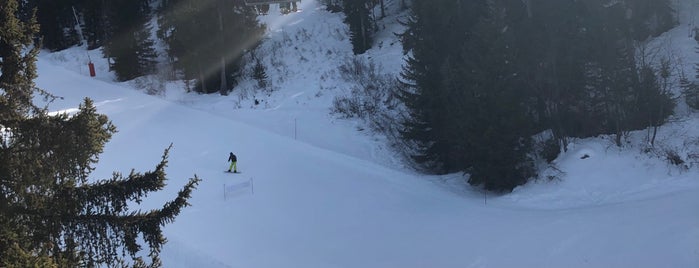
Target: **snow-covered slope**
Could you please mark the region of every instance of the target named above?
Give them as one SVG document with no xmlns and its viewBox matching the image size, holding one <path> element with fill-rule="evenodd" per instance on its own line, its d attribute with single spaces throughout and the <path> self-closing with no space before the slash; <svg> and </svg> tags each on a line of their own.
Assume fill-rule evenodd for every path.
<svg viewBox="0 0 699 268">
<path fill-rule="evenodd" d="M 169 241 L 162 254 L 165 267 L 699 267 L 699 177 L 696 166 L 686 170 L 667 164 L 663 159 L 640 153 L 638 149 L 618 150 L 603 138 L 575 141 L 570 151 L 557 160 L 561 180 L 532 182 L 505 196 L 485 196 L 477 190 L 464 186 L 461 175 L 422 176 L 403 166 L 377 136 L 356 130 L 360 123 L 337 119 L 327 114 L 332 98 L 346 91 L 346 83 L 338 80 L 335 67 L 352 55 L 340 15 L 325 12 L 316 1 L 302 1 L 301 12 L 266 20 L 273 27 L 264 46 L 284 48 L 264 60 L 281 67 L 269 71 L 277 90 L 266 96 L 253 96 L 266 101 L 256 107 L 242 83 L 240 92 L 227 97 L 183 94 L 181 84 L 171 83 L 165 96 L 153 97 L 132 89 L 130 83 L 114 84 L 103 60 L 90 51 L 98 70 L 98 78 L 87 77 L 85 50 L 74 49 L 40 56 L 38 86 L 65 98 L 52 104 L 51 111 L 67 111 L 78 106 L 84 96 L 94 99 L 99 111 L 108 115 L 119 130 L 105 149 L 93 177 L 106 179 L 114 171 L 151 170 L 169 143 L 175 144 L 170 155 L 169 184 L 165 191 L 149 196 L 144 207 L 158 206 L 173 196 L 193 173 L 204 179 L 187 209 L 165 230 Z M 673 149 L 699 137 L 697 117 L 686 116 L 680 121 L 661 128 L 659 144 Z M 391 44 L 394 20 L 384 22 L 387 29 L 379 40 L 383 45 L 362 57 L 374 58 L 389 72 L 397 72 L 401 61 L 400 44 Z M 238 154 L 240 174 L 223 173 L 230 150 Z M 640 143 L 643 133 L 633 133 L 632 143 Z M 686 31 L 674 38 L 686 38 Z"/>
</svg>

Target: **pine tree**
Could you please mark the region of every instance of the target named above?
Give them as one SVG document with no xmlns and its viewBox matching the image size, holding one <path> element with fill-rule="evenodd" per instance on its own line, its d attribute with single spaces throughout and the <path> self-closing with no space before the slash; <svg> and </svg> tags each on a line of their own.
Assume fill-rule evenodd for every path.
<svg viewBox="0 0 699 268">
<path fill-rule="evenodd" d="M 22 22 L 16 17 L 18 4 L 15 0 L 0 0 L 0 52 L 0 88 L 4 89 L 0 99 L 0 120 L 7 120 L 7 122 L 0 122 L 0 126 L 4 126 L 24 115 L 35 110 L 32 104 L 32 100 L 35 87 L 33 81 L 36 77 L 36 72 L 35 59 L 39 52 L 39 46 L 35 44 L 33 38 L 35 33 L 39 32 L 39 27 L 36 21 L 35 16 L 31 16 L 27 22 Z M 22 48 L 28 48 L 24 52 Z"/>
<path fill-rule="evenodd" d="M 268 81 L 268 77 L 266 73 L 265 68 L 260 59 L 255 59 L 255 64 L 253 67 L 253 77 L 257 82 L 257 84 L 258 88 L 262 89 L 267 88 L 269 82 Z"/>
<path fill-rule="evenodd" d="M 210 27 L 202 27 L 203 23 L 199 23 L 197 13 L 200 12 L 194 1 L 184 0 L 170 0 L 161 2 L 159 21 L 160 28 L 157 35 L 167 44 L 168 58 L 174 61 L 175 68 L 181 70 L 183 75 L 182 79 L 189 80 L 198 79 L 202 79 L 200 67 L 202 59 L 199 55 L 200 51 L 197 47 L 197 43 L 205 37 L 201 34 L 206 29 L 210 29 Z"/>
<path fill-rule="evenodd" d="M 82 17 L 84 23 L 83 30 L 83 34 L 86 40 L 88 49 L 94 49 L 103 46 L 108 36 L 108 31 L 112 28 L 109 24 L 108 13 L 110 7 L 107 0 L 82 0 L 79 6 L 80 6 Z"/>
<path fill-rule="evenodd" d="M 369 2 L 366 0 L 343 0 L 343 10 L 346 15 L 345 22 L 348 24 L 350 32 L 350 39 L 353 46 L 353 51 L 355 55 L 362 54 L 372 46 L 373 32 L 372 23 L 368 6 Z"/>
<path fill-rule="evenodd" d="M 466 46 L 472 46 L 472 32 L 485 10 L 484 1 L 440 1 L 438 2 L 415 2 L 411 8 L 413 17 L 408 23 L 408 31 L 403 34 L 404 48 L 410 48 L 412 55 L 408 60 L 402 74 L 406 86 L 402 98 L 411 113 L 410 119 L 404 123 L 405 127 L 403 138 L 414 143 L 412 157 L 430 171 L 439 173 L 464 171 L 469 156 L 468 149 L 457 144 L 466 138 L 462 135 L 467 123 L 456 119 L 471 118 L 460 116 L 470 107 L 461 96 L 468 96 L 463 91 L 453 90 L 469 86 L 464 80 L 473 76 L 470 72 L 475 62 L 465 56 Z M 466 72 L 468 76 L 460 76 Z"/>
<path fill-rule="evenodd" d="M 454 10 L 452 6 L 446 5 L 447 1 L 428 2 L 418 1 L 411 8 L 411 16 L 407 24 L 407 31 L 401 35 L 404 50 L 410 53 L 401 73 L 401 79 L 405 87 L 400 93 L 400 98 L 408 109 L 409 117 L 403 122 L 404 128 L 401 134 L 402 138 L 410 144 L 408 154 L 419 164 L 430 171 L 438 173 L 456 171 L 456 167 L 450 166 L 448 156 L 444 153 L 453 147 L 438 136 L 444 132 L 444 121 L 442 116 L 446 115 L 445 106 L 440 102 L 445 93 L 440 85 L 443 80 L 441 73 L 436 70 L 442 70 L 442 65 L 448 53 L 453 52 L 439 45 L 450 44 L 446 39 L 451 36 L 440 33 L 446 26 L 443 19 L 449 18 L 454 14 L 447 11 Z M 469 25 L 463 25 L 465 29 Z"/>
<path fill-rule="evenodd" d="M 461 117 L 452 119 L 449 125 L 462 125 L 460 130 L 452 131 L 462 138 L 459 144 L 464 148 L 459 154 L 470 156 L 460 166 L 470 174 L 469 183 L 476 185 L 483 185 L 486 189 L 496 191 L 510 191 L 515 187 L 524 183 L 535 174 L 528 154 L 531 148 L 532 120 L 529 116 L 527 103 L 529 91 L 518 69 L 525 64 L 520 64 L 522 52 L 516 34 L 520 27 L 528 22 L 524 15 L 525 9 L 520 1 L 500 0 L 502 1 L 489 1 L 483 17 L 475 26 L 472 33 L 473 37 L 460 56 L 455 62 L 461 66 L 465 62 L 472 62 L 462 67 L 460 71 L 454 74 L 451 81 L 460 81 L 459 85 L 448 92 L 463 92 L 461 100 L 466 100 L 463 106 L 454 105 L 455 109 L 466 110 Z"/>
<path fill-rule="evenodd" d="M 658 129 L 674 111 L 675 103 L 670 92 L 669 87 L 670 66 L 668 60 L 663 60 L 658 75 L 653 67 L 647 65 L 641 66 L 638 73 L 639 79 L 639 83 L 636 96 L 637 102 L 635 109 L 634 117 L 637 125 L 649 128 L 648 143 L 653 145 L 656 137 Z M 651 135 L 650 129 L 653 130 Z"/>
<path fill-rule="evenodd" d="M 157 56 L 153 47 L 154 43 L 150 37 L 150 27 L 147 26 L 150 9 L 147 1 L 141 0 L 129 0 L 127 1 L 118 1 L 110 4 L 107 20 L 109 25 L 111 26 L 106 35 L 107 37 L 103 51 L 106 57 L 112 59 L 111 69 L 114 70 L 119 81 L 127 81 L 143 75 L 155 73 L 155 59 Z"/>
<path fill-rule="evenodd" d="M 37 90 L 32 81 L 36 76 L 35 58 L 39 48 L 32 42 L 39 28 L 34 19 L 24 23 L 15 18 L 17 4 L 15 0 L 0 0 L 0 192 L 0 257 L 0 267 L 77 267 L 116 266 L 130 263 L 135 267 L 160 266 L 158 255 L 165 241 L 161 227 L 172 222 L 187 203 L 191 193 L 200 180 L 196 176 L 187 183 L 174 200 L 166 203 L 162 208 L 143 212 L 131 210 L 129 206 L 140 202 L 149 193 L 163 189 L 166 178 L 165 170 L 169 148 L 165 152 L 163 158 L 153 171 L 142 173 L 131 172 L 127 177 L 116 173 L 111 179 L 94 182 L 88 178 L 105 144 L 116 130 L 106 116 L 98 114 L 91 100 L 86 99 L 75 115 L 51 115 L 32 103 L 32 96 Z M 143 242 L 149 250 L 150 261 L 143 260 L 139 254 Z"/>
</svg>

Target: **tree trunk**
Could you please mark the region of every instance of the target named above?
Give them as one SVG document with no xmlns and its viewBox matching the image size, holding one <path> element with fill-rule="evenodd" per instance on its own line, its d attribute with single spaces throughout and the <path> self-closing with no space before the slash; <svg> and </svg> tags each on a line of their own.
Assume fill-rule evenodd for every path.
<svg viewBox="0 0 699 268">
<path fill-rule="evenodd" d="M 364 18 L 363 14 L 364 10 L 363 8 L 359 10 L 360 16 L 361 34 L 362 38 L 361 43 L 362 41 L 362 46 L 361 50 L 364 51 L 366 51 L 368 46 L 367 45 L 366 27 Z"/>
<path fill-rule="evenodd" d="M 219 90 L 222 95 L 227 95 L 227 86 L 226 69 L 226 65 L 225 56 L 221 56 L 221 63 L 220 82 L 220 86 Z"/>
<path fill-rule="evenodd" d="M 384 18 L 386 16 L 385 13 L 385 5 L 384 0 L 380 0 L 381 10 L 381 18 Z"/>
<path fill-rule="evenodd" d="M 198 65 L 198 70 L 199 78 L 201 86 L 201 93 L 208 93 L 208 89 L 207 89 L 205 77 L 204 72 L 203 72 L 201 67 L 201 63 L 200 62 L 196 65 Z"/>
<path fill-rule="evenodd" d="M 221 39 L 221 61 L 220 82 L 220 86 L 219 90 L 220 94 L 224 95 L 228 94 L 227 93 L 226 64 L 225 53 L 222 52 L 225 50 L 225 42 L 224 27 L 222 15 L 221 10 L 221 5 L 217 10 L 219 21 L 219 27 Z"/>
</svg>

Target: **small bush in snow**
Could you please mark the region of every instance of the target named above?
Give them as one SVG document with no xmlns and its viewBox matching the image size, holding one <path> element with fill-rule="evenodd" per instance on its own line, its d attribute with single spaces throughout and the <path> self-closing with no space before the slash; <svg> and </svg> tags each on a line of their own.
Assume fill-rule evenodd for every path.
<svg viewBox="0 0 699 268">
<path fill-rule="evenodd" d="M 688 154 L 687 158 L 690 164 L 690 167 L 695 167 L 693 166 L 699 165 L 699 153 L 691 153 L 689 154 Z"/>
<path fill-rule="evenodd" d="M 384 107 L 391 108 L 387 103 L 391 97 L 391 92 L 398 84 L 392 76 L 380 73 L 376 65 L 372 62 L 367 62 L 359 58 L 352 58 L 338 67 L 339 73 L 343 80 L 352 84 L 349 96 L 338 96 L 334 101 L 333 112 L 339 113 L 348 118 L 353 117 L 371 120 L 373 118 L 368 118 L 376 115 L 378 111 Z"/>
<path fill-rule="evenodd" d="M 358 118 L 364 120 L 372 131 L 383 134 L 388 139 L 388 143 L 400 152 L 409 152 L 411 146 L 400 139 L 400 132 L 403 128 L 401 123 L 405 118 L 404 108 L 396 96 L 402 86 L 394 76 L 381 73 L 375 64 L 358 58 L 352 58 L 340 66 L 337 70 L 342 80 L 351 85 L 349 95 L 335 97 L 333 104 L 332 112 L 341 115 L 346 118 Z"/>
<path fill-rule="evenodd" d="M 134 85 L 138 88 L 143 90 L 149 95 L 163 95 L 165 92 L 165 81 L 163 80 L 164 76 L 156 75 L 150 75 L 138 77 L 133 80 Z"/>
<path fill-rule="evenodd" d="M 665 152 L 665 157 L 668 162 L 669 163 L 676 166 L 684 166 L 685 162 L 682 158 L 677 152 L 676 150 L 672 149 L 666 149 Z"/>
<path fill-rule="evenodd" d="M 364 118 L 366 113 L 361 100 L 360 97 L 355 95 L 356 96 L 342 97 L 336 97 L 333 101 L 333 105 L 332 112 L 341 115 L 346 118 L 351 118 L 355 117 L 360 118 Z"/>
<path fill-rule="evenodd" d="M 693 82 L 688 81 L 688 79 L 684 78 L 682 78 L 680 82 L 681 82 L 682 94 L 684 95 L 686 104 L 691 108 L 699 110 L 699 85 Z"/>
<path fill-rule="evenodd" d="M 255 64 L 253 67 L 252 72 L 252 76 L 257 82 L 257 84 L 258 88 L 262 89 L 266 89 L 269 85 L 268 78 L 265 68 L 260 59 L 256 59 Z"/>
<path fill-rule="evenodd" d="M 342 0 L 322 0 L 321 3 L 325 5 L 327 11 L 334 13 L 342 11 Z"/>
<path fill-rule="evenodd" d="M 297 32 L 295 37 L 297 41 L 301 40 L 307 42 L 311 40 L 311 36 L 310 32 L 307 29 L 303 28 Z"/>
</svg>

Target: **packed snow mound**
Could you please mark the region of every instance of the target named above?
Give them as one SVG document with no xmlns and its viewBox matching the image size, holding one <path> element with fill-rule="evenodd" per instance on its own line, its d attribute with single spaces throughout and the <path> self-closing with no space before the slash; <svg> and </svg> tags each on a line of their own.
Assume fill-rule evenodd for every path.
<svg viewBox="0 0 699 268">
<path fill-rule="evenodd" d="M 699 186 L 695 167 L 690 170 L 683 166 L 678 166 L 671 164 L 660 156 L 641 153 L 634 150 L 620 149 L 610 141 L 604 142 L 595 139 L 582 141 L 572 144 L 569 152 L 564 154 L 556 161 L 555 166 L 545 171 L 541 179 L 516 188 L 512 193 L 501 197 L 501 202 L 514 203 L 533 208 L 548 209 L 562 209 L 606 205 L 645 200 L 669 195 Z"/>
</svg>

